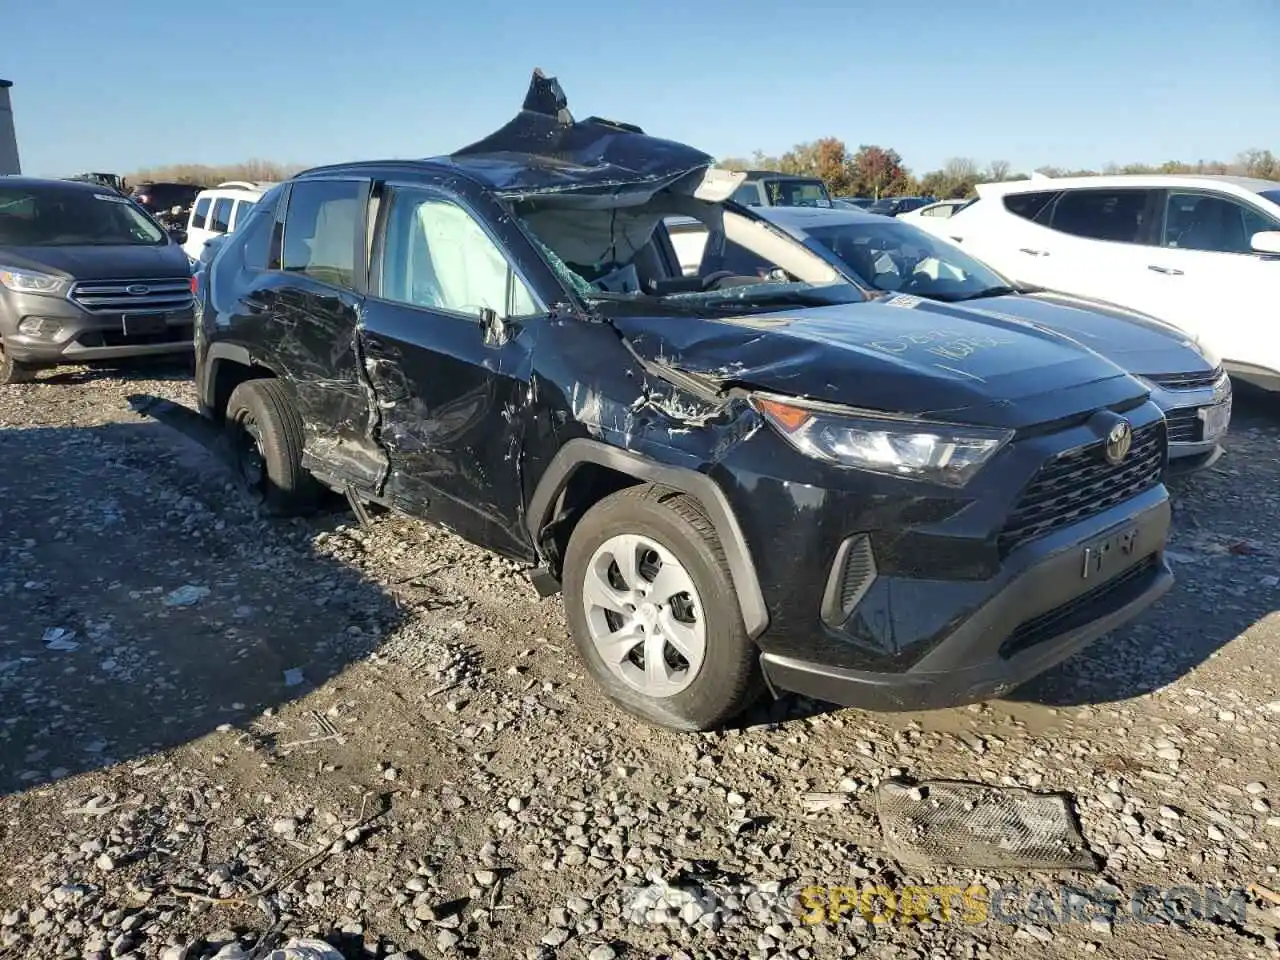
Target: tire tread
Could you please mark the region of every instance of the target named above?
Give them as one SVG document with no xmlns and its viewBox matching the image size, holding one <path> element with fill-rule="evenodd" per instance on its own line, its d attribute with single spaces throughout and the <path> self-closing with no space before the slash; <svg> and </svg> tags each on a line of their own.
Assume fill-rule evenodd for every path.
<svg viewBox="0 0 1280 960">
<path fill-rule="evenodd" d="M 272 377 L 247 380 L 234 388 L 227 404 L 227 423 L 235 423 L 235 412 L 242 409 L 252 413 L 263 435 L 263 444 L 270 489 L 264 499 L 264 504 L 272 513 L 288 515 L 308 510 L 315 504 L 319 491 L 319 483 L 301 466 L 305 437 L 303 422 L 284 384 Z"/>
<path fill-rule="evenodd" d="M 580 523 L 574 535 L 586 524 L 589 531 L 598 521 L 587 518 L 607 518 L 625 503 L 639 501 L 661 509 L 683 525 L 693 540 L 700 543 L 728 586 L 728 595 L 722 605 L 722 614 L 734 618 L 733 641 L 738 647 L 732 652 L 729 669 L 720 671 L 714 680 L 714 687 L 679 714 L 656 706 L 647 709 L 619 700 L 624 708 L 668 727 L 692 731 L 712 729 L 722 726 L 740 714 L 761 696 L 765 688 L 758 664 L 758 653 L 753 642 L 747 637 L 724 548 L 714 525 L 697 499 L 675 488 L 652 484 L 640 484 L 624 488 L 604 498 L 591 508 Z M 616 683 L 610 679 L 605 692 Z M 709 598 L 703 597 L 705 610 Z"/>
</svg>

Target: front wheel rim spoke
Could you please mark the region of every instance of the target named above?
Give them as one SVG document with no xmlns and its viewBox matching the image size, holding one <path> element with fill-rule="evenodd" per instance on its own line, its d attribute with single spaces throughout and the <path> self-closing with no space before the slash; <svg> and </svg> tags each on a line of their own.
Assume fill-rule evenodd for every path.
<svg viewBox="0 0 1280 960">
<path fill-rule="evenodd" d="M 629 614 L 624 594 L 612 587 L 598 570 L 593 568 L 587 575 L 585 587 L 586 598 L 591 607 L 606 610 L 623 615 Z"/>
<path fill-rule="evenodd" d="M 660 620 L 660 626 L 670 644 L 691 666 L 700 662 L 705 650 L 705 639 L 699 625 L 685 623 L 676 619 L 669 610 L 664 612 Z"/>
<path fill-rule="evenodd" d="M 643 642 L 643 637 L 640 631 L 634 623 L 628 622 L 618 629 L 599 638 L 597 644 L 604 659 L 612 666 L 618 666 L 625 662 L 635 650 Z"/>
<path fill-rule="evenodd" d="M 668 604 L 672 598 L 685 594 L 692 594 L 695 590 L 691 577 L 677 562 L 664 560 L 661 567 L 652 583 L 650 598 L 657 604 Z"/>
<path fill-rule="evenodd" d="M 666 660 L 665 653 L 666 640 L 661 633 L 655 631 L 646 636 L 644 646 L 645 668 L 645 677 L 648 684 L 655 687 L 661 687 L 669 685 L 672 681 L 672 674 Z"/>
</svg>

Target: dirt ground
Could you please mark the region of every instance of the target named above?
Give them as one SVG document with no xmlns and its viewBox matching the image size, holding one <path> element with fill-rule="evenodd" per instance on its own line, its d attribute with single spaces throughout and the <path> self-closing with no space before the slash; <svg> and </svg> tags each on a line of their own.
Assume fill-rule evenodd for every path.
<svg viewBox="0 0 1280 960">
<path fill-rule="evenodd" d="M 1138 621 L 1003 702 L 913 715 L 876 715 L 788 698 L 762 705 L 740 729 L 690 736 L 645 728 L 613 711 L 577 664 L 558 599 L 539 600 L 518 567 L 414 521 L 383 514 L 365 531 L 342 507 L 307 521 L 266 520 L 238 491 L 196 414 L 185 368 L 151 365 L 120 370 L 64 369 L 0 393 L 0 958 L 246 958 L 294 937 L 324 937 L 347 957 L 678 958 L 1271 957 L 1278 952 L 1280 869 L 1280 690 L 1276 687 L 1280 589 L 1280 406 L 1240 395 L 1227 456 L 1212 471 L 1175 486 L 1174 591 Z M 872 798 L 875 784 L 897 774 L 1068 792 L 1101 868 L 1097 874 L 947 870 L 906 874 L 883 852 Z M 983 923 L 936 904 L 909 922 L 853 908 L 837 923 L 810 923 L 783 907 L 767 910 L 771 891 L 870 885 L 900 894 L 906 885 L 981 885 L 992 900 Z M 1060 892 L 1064 883 L 1125 904 L 1115 917 L 1036 910 L 1030 891 Z M 1206 905 L 1253 885 L 1244 914 Z M 1135 911 L 1133 904 L 1173 900 L 1205 909 Z"/>
</svg>

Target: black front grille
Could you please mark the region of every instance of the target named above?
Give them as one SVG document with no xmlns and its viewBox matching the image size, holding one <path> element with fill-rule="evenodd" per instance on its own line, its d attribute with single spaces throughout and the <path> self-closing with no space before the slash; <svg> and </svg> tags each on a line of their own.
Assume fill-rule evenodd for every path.
<svg viewBox="0 0 1280 960">
<path fill-rule="evenodd" d="M 161 313 L 184 311 L 192 308 L 193 298 L 189 278 L 168 278 L 112 281 L 84 281 L 76 283 L 69 294 L 70 299 L 88 312 L 96 314 Z"/>
<path fill-rule="evenodd" d="M 1199 417 L 1197 408 L 1185 408 L 1166 411 L 1166 419 L 1169 442 L 1195 443 L 1202 439 L 1203 427 L 1203 422 Z"/>
<path fill-rule="evenodd" d="M 1206 373 L 1180 373 L 1145 375 L 1146 379 L 1164 388 L 1174 390 L 1184 390 L 1199 389 L 1213 386 L 1222 377 L 1223 369 L 1219 367 Z"/>
<path fill-rule="evenodd" d="M 1165 460 L 1166 440 L 1163 420 L 1135 430 L 1130 453 L 1121 463 L 1113 465 L 1104 456 L 1104 442 L 1100 441 L 1060 454 L 1043 465 L 1026 489 L 999 536 L 998 543 L 1002 556 L 1029 541 L 1102 512 L 1155 486 L 1160 482 Z"/>
<path fill-rule="evenodd" d="M 1109 580 L 1057 607 L 1019 625 L 1000 647 L 999 654 L 1005 660 L 1041 643 L 1083 626 L 1121 607 L 1137 598 L 1149 586 L 1149 580 L 1159 572 L 1159 560 L 1153 554 Z"/>
</svg>

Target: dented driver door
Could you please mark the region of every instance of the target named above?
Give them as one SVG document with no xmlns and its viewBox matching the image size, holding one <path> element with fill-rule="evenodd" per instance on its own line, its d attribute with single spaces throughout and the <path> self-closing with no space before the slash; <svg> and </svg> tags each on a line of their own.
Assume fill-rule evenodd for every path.
<svg viewBox="0 0 1280 960">
<path fill-rule="evenodd" d="M 499 246 L 499 238 L 457 197 L 423 185 L 380 186 L 370 283 L 362 331 L 365 368 L 376 399 L 377 438 L 391 465 L 382 495 L 395 507 L 444 525 L 465 537 L 511 556 L 534 556 L 524 525 L 521 468 L 522 443 L 530 399 L 531 352 L 542 310 Z"/>
</svg>

